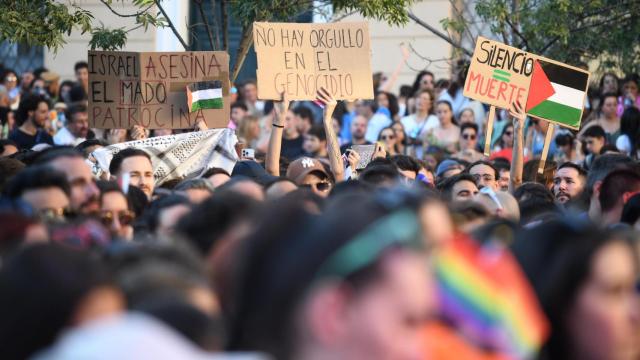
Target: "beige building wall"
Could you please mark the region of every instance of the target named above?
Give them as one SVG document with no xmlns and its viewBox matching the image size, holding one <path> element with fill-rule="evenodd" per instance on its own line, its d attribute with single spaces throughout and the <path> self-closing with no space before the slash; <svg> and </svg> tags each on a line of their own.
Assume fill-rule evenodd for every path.
<svg viewBox="0 0 640 360">
<path fill-rule="evenodd" d="M 89 47 L 90 34 L 82 34 L 78 31 L 74 31 L 65 39 L 67 43 L 56 54 L 51 51 L 45 50 L 44 66 L 50 70 L 60 74 L 62 80 L 71 79 L 75 79 L 73 67 L 76 62 L 82 60 L 86 60 Z M 130 29 L 135 27 L 135 18 L 125 18 L 119 17 L 112 13 L 103 3 L 98 0 L 74 0 L 73 2 L 80 7 L 89 11 L 95 16 L 94 23 L 97 24 L 103 23 L 106 27 L 113 28 L 121 28 Z M 156 29 L 151 25 L 146 33 L 143 29 L 138 29 L 129 33 L 124 51 L 154 51 L 156 48 Z M 135 13 L 137 8 L 132 5 L 130 1 L 112 1 L 112 7 L 118 12 L 124 14 L 130 14 Z"/>
<path fill-rule="evenodd" d="M 400 86 L 405 84 L 412 85 L 417 73 L 422 70 L 428 70 L 434 73 L 437 78 L 450 78 L 450 63 L 446 61 L 438 61 L 431 63 L 420 57 L 435 60 L 451 57 L 451 46 L 446 42 L 412 21 L 402 27 L 392 27 L 381 21 L 368 20 L 371 39 L 372 55 L 372 72 L 382 72 L 389 76 L 396 68 L 403 58 L 400 48 L 401 43 L 410 44 L 415 49 L 416 53 L 411 52 L 411 56 L 404 67 L 392 89 L 394 93 L 398 92 Z M 429 24 L 443 31 L 439 20 L 450 16 L 450 0 L 423 0 L 412 7 L 413 14 Z M 340 21 L 361 21 L 364 19 L 359 15 L 351 15 Z"/>
</svg>

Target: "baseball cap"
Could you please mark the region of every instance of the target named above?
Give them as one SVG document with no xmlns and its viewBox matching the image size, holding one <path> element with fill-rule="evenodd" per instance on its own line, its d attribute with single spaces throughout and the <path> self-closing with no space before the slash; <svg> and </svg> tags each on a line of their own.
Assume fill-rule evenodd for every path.
<svg viewBox="0 0 640 360">
<path fill-rule="evenodd" d="M 304 178 L 304 177 L 313 172 L 319 172 L 326 176 L 326 177 L 330 178 L 329 173 L 325 169 L 322 163 L 317 159 L 306 157 L 302 157 L 292 162 L 289 166 L 287 170 L 286 176 L 297 184 L 299 184 Z"/>
<path fill-rule="evenodd" d="M 450 159 L 446 159 L 439 164 L 436 171 L 436 177 L 440 177 L 447 171 L 461 166 L 457 161 Z"/>
<path fill-rule="evenodd" d="M 237 161 L 232 172 L 232 177 L 242 176 L 251 179 L 255 181 L 259 184 L 263 186 L 278 178 L 278 177 L 268 174 L 264 168 L 258 163 L 254 161 L 250 160 Z"/>
</svg>

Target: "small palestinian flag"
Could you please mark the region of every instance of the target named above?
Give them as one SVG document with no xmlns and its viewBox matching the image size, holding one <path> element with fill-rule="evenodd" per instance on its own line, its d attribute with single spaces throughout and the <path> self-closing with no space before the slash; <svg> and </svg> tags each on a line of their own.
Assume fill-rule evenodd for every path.
<svg viewBox="0 0 640 360">
<path fill-rule="evenodd" d="M 186 87 L 187 95 L 187 100 L 190 112 L 206 109 L 223 109 L 223 103 L 222 82 L 218 80 L 215 81 L 208 81 L 193 83 Z"/>
<path fill-rule="evenodd" d="M 535 116 L 561 124 L 575 129 L 579 128 L 583 109 L 588 82 L 588 73 L 541 60 L 535 60 L 531 80 L 529 94 L 526 105 L 526 113 Z"/>
</svg>

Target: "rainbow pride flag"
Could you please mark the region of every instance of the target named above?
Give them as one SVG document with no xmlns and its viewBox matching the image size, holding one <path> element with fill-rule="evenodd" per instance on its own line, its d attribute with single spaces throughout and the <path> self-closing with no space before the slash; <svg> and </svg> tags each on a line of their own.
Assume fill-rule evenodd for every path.
<svg viewBox="0 0 640 360">
<path fill-rule="evenodd" d="M 466 236 L 459 236 L 434 256 L 440 311 L 440 315 L 466 337 L 478 346 L 507 354 L 517 359 L 526 359 L 534 357 L 546 339 L 550 330 L 549 325 L 534 292 L 512 254 L 506 249 L 495 244 L 481 246 Z"/>
</svg>

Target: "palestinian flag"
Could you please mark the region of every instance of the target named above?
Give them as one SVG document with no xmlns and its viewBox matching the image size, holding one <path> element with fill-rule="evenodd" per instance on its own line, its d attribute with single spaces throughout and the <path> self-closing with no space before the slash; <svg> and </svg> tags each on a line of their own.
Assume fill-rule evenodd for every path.
<svg viewBox="0 0 640 360">
<path fill-rule="evenodd" d="M 187 95 L 187 101 L 190 112 L 194 112 L 198 110 L 209 109 L 223 109 L 223 103 L 222 82 L 218 80 L 215 81 L 208 81 L 193 83 L 186 87 Z"/>
<path fill-rule="evenodd" d="M 588 73 L 541 60 L 535 60 L 531 80 L 529 94 L 526 105 L 526 113 L 544 119 L 553 121 L 575 129 L 579 127 L 581 119 L 588 82 Z"/>
</svg>

